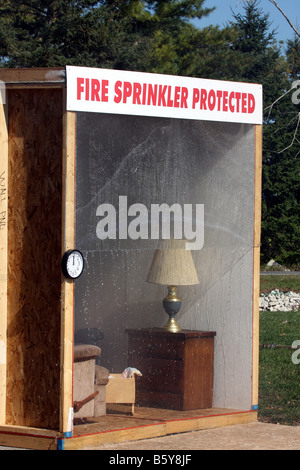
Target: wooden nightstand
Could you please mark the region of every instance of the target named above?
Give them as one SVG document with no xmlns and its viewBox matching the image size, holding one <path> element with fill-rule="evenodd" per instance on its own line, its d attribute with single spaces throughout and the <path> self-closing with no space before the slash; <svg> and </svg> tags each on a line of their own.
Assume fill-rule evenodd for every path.
<svg viewBox="0 0 300 470">
<path fill-rule="evenodd" d="M 145 406 L 159 407 L 168 409 L 185 410 L 208 408 L 212 407 L 213 381 L 214 340 L 215 332 L 184 330 L 178 333 L 170 333 L 163 329 L 131 329 L 127 331 L 129 337 L 128 366 L 138 368 L 144 376 L 136 378 L 136 403 Z"/>
</svg>

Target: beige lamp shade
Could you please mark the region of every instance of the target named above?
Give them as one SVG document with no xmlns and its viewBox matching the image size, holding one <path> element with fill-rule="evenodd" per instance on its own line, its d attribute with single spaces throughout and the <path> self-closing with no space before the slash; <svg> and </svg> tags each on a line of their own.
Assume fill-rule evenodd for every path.
<svg viewBox="0 0 300 470">
<path fill-rule="evenodd" d="M 173 285 L 177 286 L 182 285 L 192 285 L 200 283 L 198 277 L 195 267 L 191 251 L 184 248 L 181 243 L 181 248 L 157 249 L 154 256 L 147 278 L 147 282 L 165 285 L 169 286 Z"/>
</svg>

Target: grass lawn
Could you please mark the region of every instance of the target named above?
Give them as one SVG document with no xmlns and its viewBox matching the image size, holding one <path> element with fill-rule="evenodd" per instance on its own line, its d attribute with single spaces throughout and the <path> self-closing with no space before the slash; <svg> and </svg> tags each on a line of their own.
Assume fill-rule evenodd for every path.
<svg viewBox="0 0 300 470">
<path fill-rule="evenodd" d="M 272 290 L 279 289 L 283 292 L 289 291 L 300 292 L 300 276 L 278 275 L 264 275 L 260 277 L 260 290 L 263 294 L 263 292 L 268 292 Z"/>
<path fill-rule="evenodd" d="M 300 340 L 300 311 L 296 312 L 260 312 L 260 344 L 273 344 L 272 348 L 260 347 L 260 354 L 259 383 L 259 420 L 266 422 L 293 425 L 300 425 L 300 348 L 299 353 L 294 349 L 290 348 L 294 340 Z M 277 288 L 283 291 L 292 290 L 296 292 L 300 292 L 300 276 L 261 276 L 261 292 L 265 292 Z M 299 364 L 293 362 L 293 357 L 295 362 L 299 361 Z"/>
</svg>

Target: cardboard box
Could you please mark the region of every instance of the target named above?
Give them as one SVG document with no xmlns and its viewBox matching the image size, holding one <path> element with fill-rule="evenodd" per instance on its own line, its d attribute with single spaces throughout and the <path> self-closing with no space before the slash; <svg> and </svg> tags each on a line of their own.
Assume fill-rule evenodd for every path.
<svg viewBox="0 0 300 470">
<path fill-rule="evenodd" d="M 109 378 L 109 382 L 106 386 L 106 404 L 132 404 L 132 414 L 134 414 L 135 394 L 135 380 L 134 376 L 131 378 L 122 378 L 121 375 L 123 374 L 111 374 Z"/>
</svg>

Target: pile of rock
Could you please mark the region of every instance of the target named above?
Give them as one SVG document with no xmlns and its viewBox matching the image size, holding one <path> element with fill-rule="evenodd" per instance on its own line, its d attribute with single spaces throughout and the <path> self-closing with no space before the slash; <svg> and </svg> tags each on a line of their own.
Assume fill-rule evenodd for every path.
<svg viewBox="0 0 300 470">
<path fill-rule="evenodd" d="M 281 265 L 277 262 L 274 260 L 272 259 L 266 264 L 265 269 L 266 271 L 270 270 L 271 271 L 277 271 L 275 270 L 282 271 L 289 271 L 291 270 L 285 267 L 286 266 Z"/>
<path fill-rule="evenodd" d="M 261 311 L 296 311 L 300 309 L 300 293 L 296 293 L 291 291 L 284 293 L 277 289 L 265 294 L 261 294 L 259 301 L 259 307 Z"/>
</svg>

